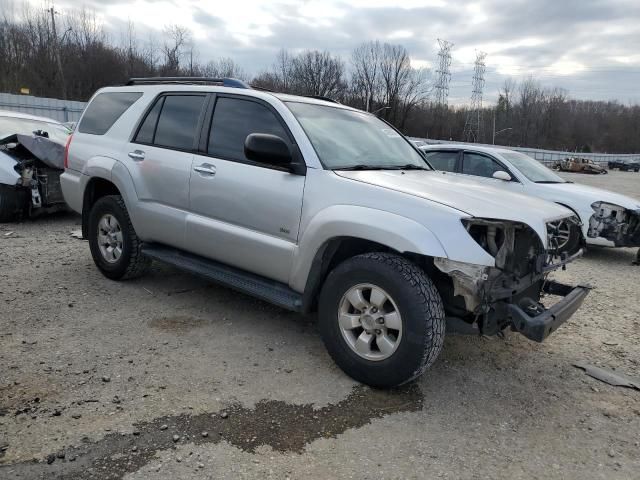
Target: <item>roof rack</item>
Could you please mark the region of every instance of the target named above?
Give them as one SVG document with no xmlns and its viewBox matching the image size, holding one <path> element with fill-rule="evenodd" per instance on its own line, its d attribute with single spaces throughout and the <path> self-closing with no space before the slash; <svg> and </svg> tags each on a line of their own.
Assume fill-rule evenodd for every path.
<svg viewBox="0 0 640 480">
<path fill-rule="evenodd" d="M 193 77 L 142 77 L 140 78 L 130 78 L 125 84 L 126 86 L 141 85 L 166 84 L 195 84 L 208 85 L 212 84 L 227 87 L 248 89 L 252 88 L 244 82 L 238 79 L 230 78 Z"/>
<path fill-rule="evenodd" d="M 318 95 L 305 95 L 305 97 L 310 98 L 321 100 L 325 101 L 339 104 L 340 102 L 332 98 L 324 96 Z"/>
</svg>

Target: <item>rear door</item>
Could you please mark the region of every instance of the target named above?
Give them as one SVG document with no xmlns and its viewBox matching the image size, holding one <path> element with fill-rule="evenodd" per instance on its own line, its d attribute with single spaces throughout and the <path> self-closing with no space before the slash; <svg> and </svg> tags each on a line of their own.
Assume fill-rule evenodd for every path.
<svg viewBox="0 0 640 480">
<path fill-rule="evenodd" d="M 203 119 L 207 95 L 182 92 L 161 94 L 154 102 L 143 118 L 132 141 L 126 145 L 126 149 L 122 156 L 132 176 L 138 197 L 141 214 L 139 220 L 147 240 L 153 240 L 184 249 L 185 220 L 189 204 L 189 182 L 194 151 Z"/>
<path fill-rule="evenodd" d="M 265 133 L 280 136 L 295 152 L 297 148 L 283 119 L 268 103 L 251 97 L 217 94 L 210 122 L 205 128 L 200 152 L 194 156 L 189 190 L 191 215 L 187 218 L 187 236 L 190 250 L 201 255 L 287 283 L 300 222 L 305 177 L 293 174 L 279 167 L 252 162 L 245 157 L 243 144 L 250 133 Z"/>
</svg>

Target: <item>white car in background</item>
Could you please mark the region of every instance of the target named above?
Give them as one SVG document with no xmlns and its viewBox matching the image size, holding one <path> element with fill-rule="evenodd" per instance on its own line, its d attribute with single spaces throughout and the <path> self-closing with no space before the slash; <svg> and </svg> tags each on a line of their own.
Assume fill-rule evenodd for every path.
<svg viewBox="0 0 640 480">
<path fill-rule="evenodd" d="M 560 204 L 574 211 L 580 217 L 584 236 L 588 244 L 593 245 L 616 247 L 640 247 L 640 201 L 617 193 L 567 181 L 536 160 L 522 153 L 502 148 L 468 145 L 440 144 L 419 147 L 424 152 L 429 163 L 437 170 L 450 174 L 466 178 L 472 177 L 495 187 L 540 198 Z M 572 225 L 564 223 L 560 227 L 559 236 L 565 240 L 560 249 L 570 252 L 579 248 L 579 236 L 571 234 Z"/>
</svg>

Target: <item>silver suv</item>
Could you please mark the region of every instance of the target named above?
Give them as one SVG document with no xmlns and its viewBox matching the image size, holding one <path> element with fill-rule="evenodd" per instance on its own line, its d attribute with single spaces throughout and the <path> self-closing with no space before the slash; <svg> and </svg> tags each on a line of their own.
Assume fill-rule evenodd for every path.
<svg viewBox="0 0 640 480">
<path fill-rule="evenodd" d="M 139 277 L 155 258 L 299 313 L 319 310 L 319 329 L 328 351 L 340 367 L 353 378 L 373 386 L 390 387 L 413 380 L 432 364 L 442 348 L 445 331 L 493 335 L 510 328 L 540 342 L 576 311 L 589 291 L 588 287 L 571 287 L 547 280 L 547 275 L 575 257 L 557 256 L 557 228 L 560 221 L 578 221 L 564 207 L 434 171 L 417 148 L 390 125 L 372 115 L 325 99 L 284 95 L 253 89 L 234 79 L 155 78 L 131 80 L 126 86 L 103 88 L 91 100 L 68 147 L 62 185 L 66 202 L 82 215 L 82 229 L 97 267 L 111 280 Z M 547 310 L 539 301 L 543 293 L 564 297 Z"/>
</svg>

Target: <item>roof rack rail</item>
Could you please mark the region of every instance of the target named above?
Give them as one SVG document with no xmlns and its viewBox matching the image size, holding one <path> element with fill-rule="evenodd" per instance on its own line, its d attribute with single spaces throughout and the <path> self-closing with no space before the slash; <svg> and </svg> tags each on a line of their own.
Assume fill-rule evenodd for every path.
<svg viewBox="0 0 640 480">
<path fill-rule="evenodd" d="M 249 89 L 252 88 L 244 82 L 238 79 L 230 78 L 193 77 L 141 77 L 139 78 L 130 78 L 125 84 L 126 86 L 141 85 L 164 84 L 198 84 L 207 85 L 211 84 L 224 86 L 225 87 Z"/>
<path fill-rule="evenodd" d="M 318 95 L 305 95 L 305 97 L 310 98 L 326 101 L 339 104 L 340 102 L 332 98 L 324 96 Z"/>
</svg>

